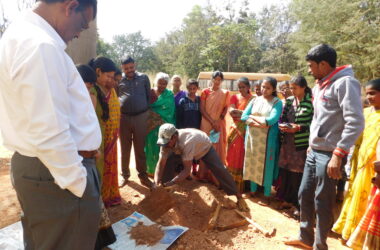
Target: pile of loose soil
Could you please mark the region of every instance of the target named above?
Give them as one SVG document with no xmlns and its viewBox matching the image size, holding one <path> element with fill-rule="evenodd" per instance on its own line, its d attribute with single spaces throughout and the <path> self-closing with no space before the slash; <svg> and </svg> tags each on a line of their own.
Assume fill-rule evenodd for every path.
<svg viewBox="0 0 380 250">
<path fill-rule="evenodd" d="M 172 196 L 176 203 L 174 207 L 161 217 L 158 221 L 160 224 L 167 225 L 179 225 L 198 230 L 205 231 L 207 228 L 209 220 L 215 210 L 214 200 L 220 203 L 223 207 L 234 208 L 236 207 L 235 203 L 231 200 L 222 192 L 213 186 L 206 186 L 194 181 L 186 181 L 180 186 L 176 186 L 173 190 Z"/>
<path fill-rule="evenodd" d="M 221 208 L 217 221 L 217 226 L 221 227 L 225 227 L 235 223 L 242 222 L 240 221 L 245 220 L 237 214 L 234 210 L 229 209 Z"/>
<path fill-rule="evenodd" d="M 136 226 L 131 229 L 129 233 L 131 236 L 131 238 L 135 240 L 137 245 L 146 245 L 151 246 L 155 245 L 163 238 L 164 234 L 159 225 L 155 224 L 148 226 L 144 225 L 141 221 Z"/>
</svg>

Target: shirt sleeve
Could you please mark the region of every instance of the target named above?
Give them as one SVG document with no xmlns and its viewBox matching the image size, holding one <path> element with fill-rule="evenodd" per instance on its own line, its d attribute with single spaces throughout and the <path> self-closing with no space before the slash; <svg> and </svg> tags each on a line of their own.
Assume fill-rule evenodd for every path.
<svg viewBox="0 0 380 250">
<path fill-rule="evenodd" d="M 26 129 L 20 135 L 30 147 L 34 148 L 37 156 L 49 170 L 54 178 L 56 184 L 63 189 L 67 189 L 77 196 L 82 198 L 86 185 L 86 180 L 87 172 L 81 163 L 82 159 L 78 154 L 78 149 L 70 131 L 70 94 L 68 89 L 72 75 L 68 69 L 67 60 L 64 54 L 59 52 L 53 45 L 47 44 L 42 44 L 36 49 L 16 58 L 10 68 L 11 78 L 19 97 L 18 103 L 22 106 L 28 116 L 24 118 Z"/>
<path fill-rule="evenodd" d="M 274 106 L 271 111 L 269 117 L 266 118 L 266 121 L 269 126 L 271 126 L 278 122 L 280 118 L 282 111 L 282 102 L 280 101 L 278 101 Z"/>
<path fill-rule="evenodd" d="M 208 89 L 204 89 L 201 93 L 200 99 L 203 101 L 205 101 L 207 98 L 209 94 L 210 90 Z"/>
<path fill-rule="evenodd" d="M 184 107 L 185 103 L 185 98 L 181 98 L 179 102 L 179 104 L 176 108 L 176 124 L 179 129 L 183 128 Z"/>
<path fill-rule="evenodd" d="M 337 144 L 337 149 L 344 152 L 346 154 L 348 154 L 350 147 L 354 144 L 356 140 L 359 136 L 364 128 L 364 120 L 362 104 L 361 99 L 361 94 L 360 83 L 356 80 L 350 77 L 340 84 L 338 91 L 338 101 L 341 108 L 343 112 L 343 117 L 345 122 L 342 134 L 341 140 Z"/>
<path fill-rule="evenodd" d="M 249 116 L 251 113 L 252 107 L 255 99 L 252 99 L 244 110 L 241 117 L 241 120 L 244 121 L 248 120 Z"/>
<path fill-rule="evenodd" d="M 238 106 L 238 100 L 237 95 L 232 95 L 230 99 L 230 105 L 234 104 L 237 109 Z"/>
<path fill-rule="evenodd" d="M 145 85 L 146 95 L 148 105 L 150 103 L 151 87 L 149 78 L 146 75 Z"/>
</svg>

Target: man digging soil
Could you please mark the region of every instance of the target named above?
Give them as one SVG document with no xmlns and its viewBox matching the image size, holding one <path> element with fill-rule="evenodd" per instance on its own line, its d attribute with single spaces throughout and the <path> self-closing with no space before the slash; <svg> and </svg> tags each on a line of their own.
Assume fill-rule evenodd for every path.
<svg viewBox="0 0 380 250">
<path fill-rule="evenodd" d="M 238 193 L 236 185 L 232 177 L 224 166 L 219 157 L 214 149 L 210 140 L 206 133 L 196 129 L 176 129 L 174 125 L 166 123 L 162 125 L 159 130 L 157 144 L 161 146 L 159 160 L 156 167 L 154 179 L 156 185 L 163 185 L 165 188 L 179 183 L 187 178 L 190 174 L 192 166 L 193 160 L 202 160 L 211 171 L 219 182 L 220 187 L 225 191 L 227 195 L 235 195 L 237 198 L 237 205 L 240 211 L 248 211 L 248 207 L 246 203 Z"/>
</svg>

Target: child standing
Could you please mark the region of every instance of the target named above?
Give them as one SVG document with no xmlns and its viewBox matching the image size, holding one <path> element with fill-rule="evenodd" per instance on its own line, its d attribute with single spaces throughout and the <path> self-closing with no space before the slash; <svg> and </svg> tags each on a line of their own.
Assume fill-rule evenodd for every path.
<svg viewBox="0 0 380 250">
<path fill-rule="evenodd" d="M 177 128 L 181 129 L 184 128 L 194 128 L 199 129 L 201 121 L 200 104 L 200 97 L 196 95 L 199 88 L 199 82 L 193 79 L 191 79 L 187 82 L 186 87 L 188 91 L 184 97 L 180 99 L 178 108 L 177 109 Z"/>
</svg>

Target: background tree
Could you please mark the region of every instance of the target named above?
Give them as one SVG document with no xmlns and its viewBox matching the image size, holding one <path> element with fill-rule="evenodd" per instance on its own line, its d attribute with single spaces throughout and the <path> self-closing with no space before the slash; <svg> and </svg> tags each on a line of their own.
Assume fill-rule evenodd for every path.
<svg viewBox="0 0 380 250">
<path fill-rule="evenodd" d="M 295 49 L 290 46 L 291 45 L 290 36 L 294 30 L 296 22 L 292 20 L 288 9 L 284 6 L 274 6 L 264 7 L 259 16 L 259 24 L 258 37 L 262 54 L 259 71 L 263 72 L 284 73 L 290 73 L 296 71 L 298 58 L 295 54 Z"/>
<path fill-rule="evenodd" d="M 178 47 L 180 51 L 178 60 L 182 68 L 180 71 L 184 72 L 188 76 L 193 78 L 197 77 L 200 69 L 207 69 L 208 67 L 207 59 L 203 53 L 203 48 L 207 47 L 209 40 L 211 35 L 210 28 L 216 25 L 220 22 L 220 18 L 210 5 L 202 9 L 200 6 L 195 6 L 189 14 L 184 18 L 181 30 L 183 34 L 183 44 Z"/>
<path fill-rule="evenodd" d="M 327 43 L 332 45 L 337 50 L 338 56 L 338 64 L 352 64 L 356 75 L 362 82 L 366 81 L 380 75 L 380 35 L 379 31 L 380 23 L 380 2 L 377 0 L 335 0 L 333 9 L 331 6 L 331 1 L 325 0 L 316 1 L 302 0 L 293 0 L 290 5 L 290 9 L 294 19 L 298 21 L 298 28 L 292 36 L 291 45 L 295 49 L 295 53 L 304 65 L 304 57 L 309 49 L 313 46 L 320 43 Z"/>
<path fill-rule="evenodd" d="M 103 56 L 109 58 L 115 62 L 118 65 L 120 62 L 115 50 L 112 44 L 108 43 L 101 38 L 99 38 L 97 42 L 97 46 L 96 48 L 98 57 L 99 56 Z"/>
<path fill-rule="evenodd" d="M 133 33 L 127 34 L 123 34 L 114 36 L 111 46 L 103 46 L 104 49 L 111 55 L 115 62 L 115 63 L 120 64 L 126 57 L 131 56 L 137 62 L 137 66 L 140 71 L 154 71 L 156 65 L 157 59 L 154 53 L 150 40 L 143 37 L 140 31 Z M 102 49 L 102 44 L 100 42 L 100 46 Z"/>
</svg>

